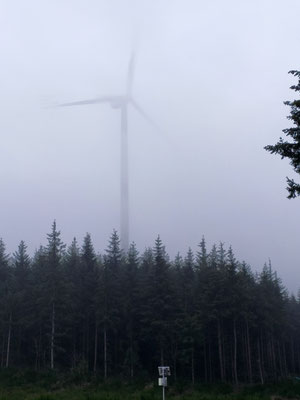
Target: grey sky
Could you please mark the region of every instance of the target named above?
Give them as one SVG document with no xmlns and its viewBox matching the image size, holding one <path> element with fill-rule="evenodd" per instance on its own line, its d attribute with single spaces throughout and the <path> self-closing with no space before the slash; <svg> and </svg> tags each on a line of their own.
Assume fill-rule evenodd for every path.
<svg viewBox="0 0 300 400">
<path fill-rule="evenodd" d="M 54 217 L 65 241 L 69 243 L 75 234 L 80 241 L 86 232 L 91 232 L 97 251 L 103 251 L 113 228 L 119 229 L 119 191 L 120 113 L 105 105 L 56 109 L 44 108 L 49 104 L 119 93 L 125 90 L 127 67 L 132 47 L 138 48 L 133 92 L 136 98 L 158 123 L 165 134 L 156 133 L 134 110 L 130 110 L 129 121 L 130 151 L 130 235 L 140 250 L 151 245 L 159 232 L 172 257 L 178 249 L 184 254 L 190 244 L 194 250 L 204 234 L 209 246 L 222 240 L 227 248 L 231 244 L 238 258 L 247 260 L 254 269 L 260 269 L 269 258 L 289 289 L 296 291 L 299 286 L 299 200 L 286 200 L 285 176 L 294 176 L 288 163 L 264 151 L 264 145 L 274 143 L 289 124 L 285 117 L 290 111 L 282 102 L 295 97 L 289 86 L 295 82 L 287 73 L 290 69 L 299 69 L 300 59 L 299 0 L 210 1 L 198 0 L 135 0 L 27 0 L 0 0 L 0 39 L 1 63 L 0 174 L 1 184 L 0 233 L 7 245 L 8 251 L 13 252 L 22 238 L 26 241 L 31 252 L 44 242 Z"/>
</svg>

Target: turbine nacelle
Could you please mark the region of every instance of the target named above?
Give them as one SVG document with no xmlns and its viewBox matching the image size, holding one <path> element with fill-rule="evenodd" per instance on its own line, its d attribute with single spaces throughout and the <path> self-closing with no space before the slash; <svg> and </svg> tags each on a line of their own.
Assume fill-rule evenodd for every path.
<svg viewBox="0 0 300 400">
<path fill-rule="evenodd" d="M 128 104 L 130 100 L 128 96 L 123 96 L 117 97 L 117 96 L 111 100 L 110 103 L 110 104 L 113 109 L 118 109 L 122 108 L 125 104 Z"/>
</svg>

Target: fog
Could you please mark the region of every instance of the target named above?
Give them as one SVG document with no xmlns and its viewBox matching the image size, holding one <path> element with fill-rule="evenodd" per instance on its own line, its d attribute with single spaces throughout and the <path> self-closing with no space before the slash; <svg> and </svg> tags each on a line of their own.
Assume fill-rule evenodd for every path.
<svg viewBox="0 0 300 400">
<path fill-rule="evenodd" d="M 55 218 L 66 244 L 76 236 L 80 242 L 87 231 L 91 233 L 96 250 L 103 252 L 113 228 L 119 230 L 120 218 L 120 112 L 105 104 L 55 109 L 54 104 L 106 95 L 123 94 L 126 88 L 126 75 L 131 52 L 136 51 L 136 65 L 132 94 L 159 126 L 159 130 L 153 128 L 133 109 L 129 109 L 130 238 L 142 252 L 146 245 L 151 247 L 159 233 L 172 258 L 178 250 L 184 255 L 190 245 L 195 252 L 203 234 L 209 248 L 214 243 L 224 242 L 226 247 L 232 246 L 238 260 L 245 260 L 258 271 L 270 259 L 289 290 L 296 292 L 299 287 L 299 199 L 288 200 L 285 179 L 294 175 L 288 162 L 266 152 L 262 147 L 274 143 L 290 123 L 286 118 L 290 110 L 282 101 L 294 99 L 294 92 L 288 88 L 296 81 L 287 71 L 299 68 L 299 26 L 300 4 L 298 0 L 211 1 L 199 0 L 96 0 L 27 0 L 0 0 L 1 95 L 0 198 L 0 232 L 9 252 L 15 251 L 21 239 L 25 240 L 31 255 L 40 244 L 46 244 L 46 234 Z"/>
</svg>

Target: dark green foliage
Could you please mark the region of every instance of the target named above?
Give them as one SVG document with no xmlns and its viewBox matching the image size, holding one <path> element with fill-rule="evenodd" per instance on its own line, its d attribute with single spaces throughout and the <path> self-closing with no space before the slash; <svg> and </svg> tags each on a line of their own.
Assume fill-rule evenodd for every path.
<svg viewBox="0 0 300 400">
<path fill-rule="evenodd" d="M 7 295 L 9 283 L 10 271 L 8 261 L 8 256 L 6 253 L 5 245 L 1 237 L 0 240 L 0 288 L 1 292 L 5 295 Z"/>
<path fill-rule="evenodd" d="M 103 258 L 103 265 L 100 272 L 96 296 L 97 308 L 97 319 L 99 322 L 103 336 L 103 365 L 105 380 L 111 374 L 120 373 L 121 366 L 125 360 L 120 358 L 120 350 L 122 346 L 120 334 L 122 330 L 122 313 L 123 307 L 122 300 L 122 283 L 121 278 L 124 261 L 123 253 L 120 248 L 120 240 L 116 231 L 114 231 L 110 238 L 107 250 Z"/>
<path fill-rule="evenodd" d="M 161 388 L 155 387 L 150 387 L 143 382 L 128 383 L 120 380 L 112 380 L 106 383 L 95 381 L 86 381 L 79 385 L 70 384 L 69 374 L 55 373 L 46 372 L 40 373 L 35 373 L 29 370 L 24 371 L 16 370 L 0 371 L 0 380 L 1 390 L 0 394 L 1 400 L 161 400 Z M 280 400 L 295 399 L 299 399 L 300 389 L 300 385 L 292 380 L 286 380 L 276 384 L 242 386 L 235 388 L 228 384 L 198 384 L 193 387 L 186 381 L 182 381 L 174 383 L 167 388 L 166 399 L 199 400 L 268 400 L 276 399 Z"/>
<path fill-rule="evenodd" d="M 135 370 L 139 367 L 139 357 L 138 340 L 140 329 L 138 316 L 140 295 L 139 290 L 139 277 L 138 273 L 139 263 L 139 257 L 138 252 L 134 243 L 132 243 L 129 249 L 127 259 L 124 266 L 122 291 L 123 305 L 123 316 L 125 337 L 124 350 L 126 355 L 124 362 L 124 374 L 133 378 Z"/>
<path fill-rule="evenodd" d="M 90 234 L 86 233 L 80 255 L 80 274 L 79 278 L 80 296 L 81 301 L 80 302 L 81 312 L 82 336 L 84 348 L 83 347 L 82 359 L 86 362 L 88 366 L 92 366 L 95 330 L 97 327 L 98 322 L 97 317 L 96 298 L 99 274 L 99 268 L 98 270 L 97 260 Z"/>
<path fill-rule="evenodd" d="M 203 237 L 199 245 L 200 251 L 197 252 L 197 264 L 198 268 L 203 268 L 207 267 L 208 263 L 208 259 L 206 247 L 205 238 Z"/>
<path fill-rule="evenodd" d="M 142 354 L 142 358 L 147 357 L 151 363 L 148 367 L 154 368 L 152 355 L 155 354 L 156 361 L 163 364 L 169 347 L 170 339 L 172 332 L 172 324 L 174 321 L 174 313 L 176 309 L 176 300 L 174 296 L 173 288 L 170 271 L 170 266 L 165 249 L 159 236 L 157 237 L 153 251 L 153 258 L 148 270 L 147 276 L 143 283 L 141 301 L 141 318 Z"/>
<path fill-rule="evenodd" d="M 289 159 L 294 171 L 298 174 L 300 174 L 300 98 L 291 102 L 287 100 L 284 104 L 288 105 L 291 109 L 290 114 L 287 118 L 295 125 L 290 128 L 284 129 L 283 131 L 289 140 L 284 140 L 280 137 L 279 141 L 274 145 L 269 145 L 264 148 L 273 154 L 279 154 L 283 160 L 284 157 Z M 300 184 L 296 182 L 292 179 L 287 178 L 287 182 L 288 184 L 287 189 L 289 194 L 287 198 L 294 198 L 300 195 Z M 300 71 L 293 70 L 288 72 L 298 78 L 298 84 L 291 86 L 291 89 L 297 92 L 300 92 Z"/>
</svg>

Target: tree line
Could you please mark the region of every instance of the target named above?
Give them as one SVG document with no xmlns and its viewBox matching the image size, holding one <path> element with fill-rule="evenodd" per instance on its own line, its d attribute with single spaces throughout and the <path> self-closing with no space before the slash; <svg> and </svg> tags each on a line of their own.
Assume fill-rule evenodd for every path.
<svg viewBox="0 0 300 400">
<path fill-rule="evenodd" d="M 105 255 L 96 254 L 90 235 L 86 234 L 81 247 L 74 238 L 69 248 L 64 245 L 54 222 L 47 238 L 47 245 L 38 249 L 32 258 L 28 255 L 26 245 L 22 240 L 17 251 L 10 257 L 6 252 L 4 241 L 0 239 L 0 329 L 1 367 L 33 368 L 37 370 L 52 369 L 70 369 L 96 373 L 106 378 L 116 376 L 131 378 L 157 376 L 157 365 L 170 365 L 174 380 L 184 378 L 193 382 L 262 382 L 275 380 L 300 373 L 300 298 L 288 294 L 270 263 L 265 265 L 260 273 L 253 273 L 247 263 L 236 260 L 232 248 L 225 249 L 223 242 L 207 251 L 204 237 L 200 242 L 196 254 L 190 248 L 184 258 L 179 254 L 171 261 L 159 236 L 156 240 L 153 248 L 146 248 L 143 254 L 139 254 L 133 242 L 126 254 L 121 250 L 117 232 L 112 232 Z"/>
</svg>

